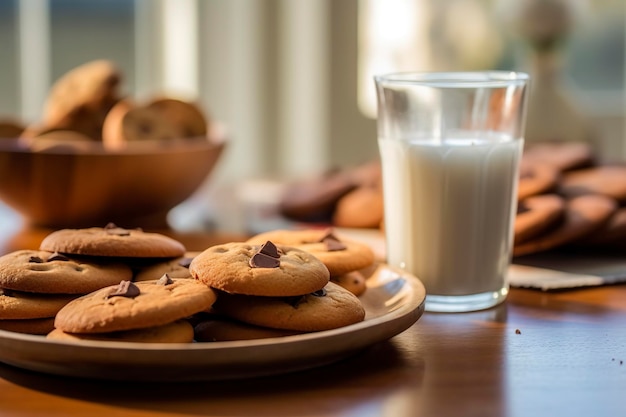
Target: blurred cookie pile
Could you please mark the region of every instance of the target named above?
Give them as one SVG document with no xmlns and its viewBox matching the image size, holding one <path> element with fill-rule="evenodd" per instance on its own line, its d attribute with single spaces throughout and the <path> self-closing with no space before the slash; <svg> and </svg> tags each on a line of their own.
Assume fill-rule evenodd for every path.
<svg viewBox="0 0 626 417">
<path fill-rule="evenodd" d="M 12 138 L 19 137 L 24 144 L 33 150 L 38 151 L 55 147 L 78 151 L 96 143 L 102 144 L 105 150 L 123 149 L 130 144 L 148 141 L 169 141 L 181 139 L 205 138 L 210 128 L 210 118 L 196 103 L 167 96 L 155 96 L 139 101 L 124 96 L 121 91 L 123 75 L 113 62 L 106 60 L 97 60 L 88 62 L 69 71 L 55 81 L 50 90 L 43 107 L 42 119 L 33 124 L 24 127 L 19 121 L 8 119 L 0 120 L 0 138 Z"/>
<path fill-rule="evenodd" d="M 518 210 L 515 221 L 514 257 L 570 246 L 613 248 L 626 247 L 626 165 L 608 165 L 598 163 L 590 144 L 577 142 L 547 142 L 526 145 L 521 162 L 518 192 Z M 379 162 L 373 162 L 349 169 L 331 171 L 322 175 L 292 182 L 288 185 L 280 203 L 281 213 L 287 218 L 301 222 L 327 223 L 333 226 L 351 228 L 383 228 L 383 205 L 381 172 Z"/>
<path fill-rule="evenodd" d="M 369 246 L 337 237 L 330 230 L 276 231 L 272 234 L 255 236 L 248 242 L 234 242 L 210 247 L 201 252 L 188 252 L 181 242 L 164 235 L 109 224 L 104 227 L 58 230 L 45 237 L 37 250 L 20 250 L 0 257 L 0 329 L 24 333 L 46 335 L 48 339 L 180 343 L 266 338 L 332 329 L 360 322 L 365 319 L 365 309 L 359 298 L 366 290 L 365 276 L 359 271 L 374 264 L 374 256 Z"/>
</svg>

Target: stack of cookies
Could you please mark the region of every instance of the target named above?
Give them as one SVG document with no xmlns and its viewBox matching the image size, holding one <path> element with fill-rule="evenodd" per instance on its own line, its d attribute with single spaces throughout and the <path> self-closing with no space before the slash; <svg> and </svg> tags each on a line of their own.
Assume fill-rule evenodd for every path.
<svg viewBox="0 0 626 417">
<path fill-rule="evenodd" d="M 101 288 L 132 278 L 132 272 L 129 266 L 118 262 L 103 261 L 58 253 L 54 250 L 20 250 L 0 257 L 0 329 L 33 334 L 46 334 L 54 328 L 54 318 L 60 309 L 73 299 Z"/>
<path fill-rule="evenodd" d="M 626 246 L 626 166 L 622 164 L 600 164 L 590 144 L 579 142 L 542 142 L 526 144 L 521 162 L 518 192 L 518 212 L 515 220 L 514 235 L 514 256 L 522 256 L 555 249 L 579 247 L 623 250 Z M 280 204 L 282 214 L 288 218 L 303 222 L 328 223 L 336 227 L 383 228 L 382 190 L 380 164 L 373 162 L 348 169 L 331 171 L 323 175 L 289 183 Z"/>
<path fill-rule="evenodd" d="M 267 240 L 260 244 L 252 242 L 223 244 L 211 247 L 194 258 L 190 266 L 190 272 L 197 280 L 218 291 L 218 296 L 213 308 L 219 316 L 196 325 L 196 340 L 224 340 L 224 317 L 247 325 L 255 326 L 257 337 L 261 334 L 265 337 L 295 333 L 328 330 L 360 322 L 365 318 L 365 310 L 358 297 L 341 286 L 331 282 L 329 269 L 316 255 L 296 247 Z M 274 329 L 273 332 L 261 332 L 261 329 Z M 214 324 L 217 319 L 220 325 Z"/>
<path fill-rule="evenodd" d="M 180 242 L 164 235 L 109 224 L 103 228 L 67 229 L 55 231 L 44 238 L 38 250 L 21 250 L 0 257 L 0 329 L 44 335 L 51 339 L 175 343 L 266 338 L 332 329 L 359 322 L 365 319 L 365 309 L 358 297 L 366 290 L 365 277 L 358 271 L 373 264 L 374 254 L 365 244 L 341 240 L 326 230 L 276 231 L 271 234 L 257 236 L 249 242 L 234 242 L 210 247 L 202 252 L 188 252 Z"/>
<path fill-rule="evenodd" d="M 193 328 L 186 318 L 201 311 L 209 309 L 215 300 L 217 294 L 206 286 L 193 280 L 172 278 L 166 273 L 156 279 L 132 283 L 133 275 L 131 271 L 127 277 L 118 276 L 115 285 L 108 285 L 70 302 L 57 313 L 54 322 L 55 330 L 48 334 L 49 338 L 129 341 L 138 342 L 193 342 Z M 86 257 L 104 262 L 123 262 L 130 272 L 137 264 L 154 266 L 149 263 L 166 264 L 185 255 L 185 247 L 179 242 L 161 234 L 145 232 L 139 229 L 129 230 L 110 224 L 103 228 L 66 229 L 53 232 L 42 241 L 40 248 L 72 256 Z"/>
</svg>

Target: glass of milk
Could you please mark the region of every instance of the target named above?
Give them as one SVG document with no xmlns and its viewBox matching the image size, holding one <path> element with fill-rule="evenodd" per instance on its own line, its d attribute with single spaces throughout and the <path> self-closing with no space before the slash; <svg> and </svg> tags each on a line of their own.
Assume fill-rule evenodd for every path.
<svg viewBox="0 0 626 417">
<path fill-rule="evenodd" d="M 383 176 L 387 262 L 417 276 L 425 286 L 427 294 L 425 307 L 427 311 L 458 312 L 481 310 L 497 305 L 506 299 L 508 288 L 506 273 L 510 262 L 517 202 L 518 167 L 522 152 L 529 78 L 527 74 L 515 72 L 491 71 L 487 72 L 421 73 L 403 73 L 375 76 L 378 104 L 378 139 Z"/>
</svg>

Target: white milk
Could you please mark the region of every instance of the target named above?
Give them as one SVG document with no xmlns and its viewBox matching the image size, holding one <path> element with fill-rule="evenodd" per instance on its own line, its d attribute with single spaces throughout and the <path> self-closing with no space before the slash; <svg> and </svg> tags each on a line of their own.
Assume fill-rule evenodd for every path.
<svg viewBox="0 0 626 417">
<path fill-rule="evenodd" d="M 517 173 L 524 140 L 498 137 L 487 140 L 461 139 L 447 139 L 444 145 L 432 140 L 407 141 L 379 138 L 383 172 L 388 263 L 403 268 L 417 276 L 424 284 L 429 295 L 466 295 L 500 291 L 506 287 L 505 274 L 510 261 L 513 221 L 516 211 Z"/>
</svg>

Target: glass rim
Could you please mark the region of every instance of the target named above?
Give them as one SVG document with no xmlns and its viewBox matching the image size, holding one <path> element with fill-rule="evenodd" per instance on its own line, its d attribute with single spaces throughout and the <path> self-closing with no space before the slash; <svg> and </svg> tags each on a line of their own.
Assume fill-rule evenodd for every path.
<svg viewBox="0 0 626 417">
<path fill-rule="evenodd" d="M 408 85 L 443 88 L 470 88 L 493 87 L 503 87 L 513 85 L 521 85 L 527 83 L 531 77 L 526 72 L 515 71 L 488 70 L 490 71 L 458 71 L 430 72 L 399 72 L 375 75 L 374 79 L 377 85 Z"/>
</svg>

